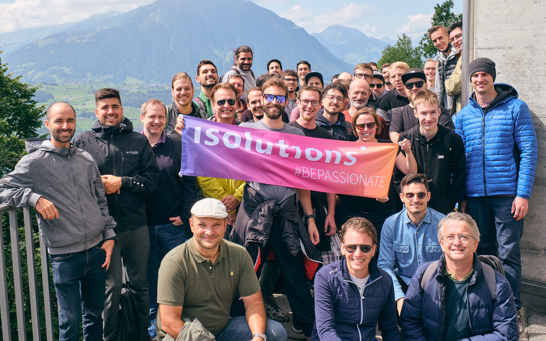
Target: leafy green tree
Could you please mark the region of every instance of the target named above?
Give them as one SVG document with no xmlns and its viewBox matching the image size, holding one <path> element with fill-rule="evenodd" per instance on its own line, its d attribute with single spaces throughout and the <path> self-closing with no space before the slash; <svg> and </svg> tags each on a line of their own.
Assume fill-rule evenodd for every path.
<svg viewBox="0 0 546 341">
<path fill-rule="evenodd" d="M 462 21 L 462 14 L 456 14 L 451 11 L 454 5 L 453 0 L 446 0 L 441 4 L 435 5 L 435 11 L 432 17 L 431 27 L 437 25 L 441 25 L 447 28 L 452 24 L 456 22 Z M 437 51 L 427 33 L 421 38 L 419 45 L 422 51 L 425 58 L 432 58 L 437 52 Z"/>
<path fill-rule="evenodd" d="M 33 87 L 20 81 L 21 76 L 13 77 L 13 73 L 8 73 L 8 64 L 3 64 L 0 57 L 0 177 L 11 171 L 19 160 L 25 153 L 25 147 L 24 142 L 25 138 L 38 137 L 36 130 L 42 125 L 41 119 L 44 115 L 44 106 L 37 106 L 37 102 L 33 98 L 39 87 Z"/>
<path fill-rule="evenodd" d="M 382 57 L 378 62 L 378 67 L 380 67 L 386 63 L 392 63 L 397 61 L 401 61 L 405 62 L 412 68 L 421 68 L 423 64 L 421 57 L 422 55 L 420 47 L 413 47 L 411 38 L 404 33 L 401 37 L 399 35 L 397 42 L 393 45 L 395 46 L 387 45 L 382 53 Z"/>
</svg>

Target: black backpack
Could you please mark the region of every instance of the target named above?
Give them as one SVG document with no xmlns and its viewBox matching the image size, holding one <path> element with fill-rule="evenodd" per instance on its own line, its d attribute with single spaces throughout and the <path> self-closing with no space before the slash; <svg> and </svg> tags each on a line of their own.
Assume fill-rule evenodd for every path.
<svg viewBox="0 0 546 341">
<path fill-rule="evenodd" d="M 148 331 L 144 327 L 140 317 L 138 306 L 135 295 L 131 289 L 129 284 L 127 281 L 127 286 L 122 287 L 122 293 L 120 303 L 120 309 L 118 313 L 117 336 L 117 341 L 142 341 L 149 340 Z"/>
</svg>

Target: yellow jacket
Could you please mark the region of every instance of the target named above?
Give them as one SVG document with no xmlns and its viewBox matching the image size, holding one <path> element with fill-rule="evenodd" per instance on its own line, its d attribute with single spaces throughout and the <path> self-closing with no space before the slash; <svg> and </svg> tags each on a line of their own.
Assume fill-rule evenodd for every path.
<svg viewBox="0 0 546 341">
<path fill-rule="evenodd" d="M 205 177 L 197 177 L 198 183 L 202 191 L 204 196 L 208 198 L 214 198 L 220 200 L 225 197 L 230 195 L 234 195 L 240 203 L 242 200 L 244 189 L 245 181 L 239 180 L 217 178 Z M 229 213 L 232 214 L 235 210 Z"/>
</svg>

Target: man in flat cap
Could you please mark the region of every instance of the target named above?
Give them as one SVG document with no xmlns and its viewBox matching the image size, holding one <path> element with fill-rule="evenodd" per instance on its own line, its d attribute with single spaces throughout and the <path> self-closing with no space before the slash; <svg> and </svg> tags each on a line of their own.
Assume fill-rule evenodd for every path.
<svg viewBox="0 0 546 341">
<path fill-rule="evenodd" d="M 157 300 L 159 307 L 156 326 L 159 340 L 185 340 L 189 339 L 210 340 L 246 340 L 259 341 L 287 339 L 286 331 L 280 323 L 267 319 L 259 284 L 250 255 L 243 247 L 223 239 L 226 230 L 228 213 L 224 204 L 217 199 L 207 198 L 197 202 L 192 208 L 189 222 L 194 236 L 185 243 L 175 248 L 164 257 L 159 271 Z M 231 305 L 238 291 L 246 310 L 246 316 L 230 317 Z"/>
<path fill-rule="evenodd" d="M 497 255 L 502 261 L 507 278 L 513 291 L 517 310 L 521 308 L 520 294 L 521 274 L 520 241 L 523 229 L 523 220 L 528 210 L 528 202 L 532 191 L 538 154 L 537 140 L 531 115 L 527 104 L 519 99 L 517 91 L 510 85 L 498 83 L 494 84 L 496 73 L 495 63 L 487 58 L 479 58 L 470 63 L 469 70 L 474 91 L 467 105 L 457 115 L 455 119 L 456 132 L 462 137 L 466 152 L 466 201 L 461 204 L 461 212 L 470 214 L 478 225 L 482 238 L 478 246 L 477 253 L 483 255 Z"/>
</svg>

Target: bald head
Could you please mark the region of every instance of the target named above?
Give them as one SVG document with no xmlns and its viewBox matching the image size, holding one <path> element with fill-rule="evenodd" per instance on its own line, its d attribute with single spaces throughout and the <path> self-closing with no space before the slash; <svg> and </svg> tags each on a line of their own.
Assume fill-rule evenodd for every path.
<svg viewBox="0 0 546 341">
<path fill-rule="evenodd" d="M 365 88 L 368 92 L 369 90 L 369 85 L 367 81 L 363 78 L 355 78 L 351 83 L 349 89 L 349 91 L 351 91 L 355 88 Z"/>
<path fill-rule="evenodd" d="M 352 80 L 352 78 L 353 78 L 351 74 L 347 72 L 345 72 L 341 73 L 338 77 L 338 79 L 343 80 Z"/>
<path fill-rule="evenodd" d="M 76 117 L 75 109 L 69 104 L 65 102 L 57 102 L 52 104 L 47 108 L 46 114 L 46 118 L 49 122 L 51 120 L 51 116 L 53 112 L 55 112 L 67 110 L 71 111 L 74 115 L 74 120 Z"/>
</svg>

